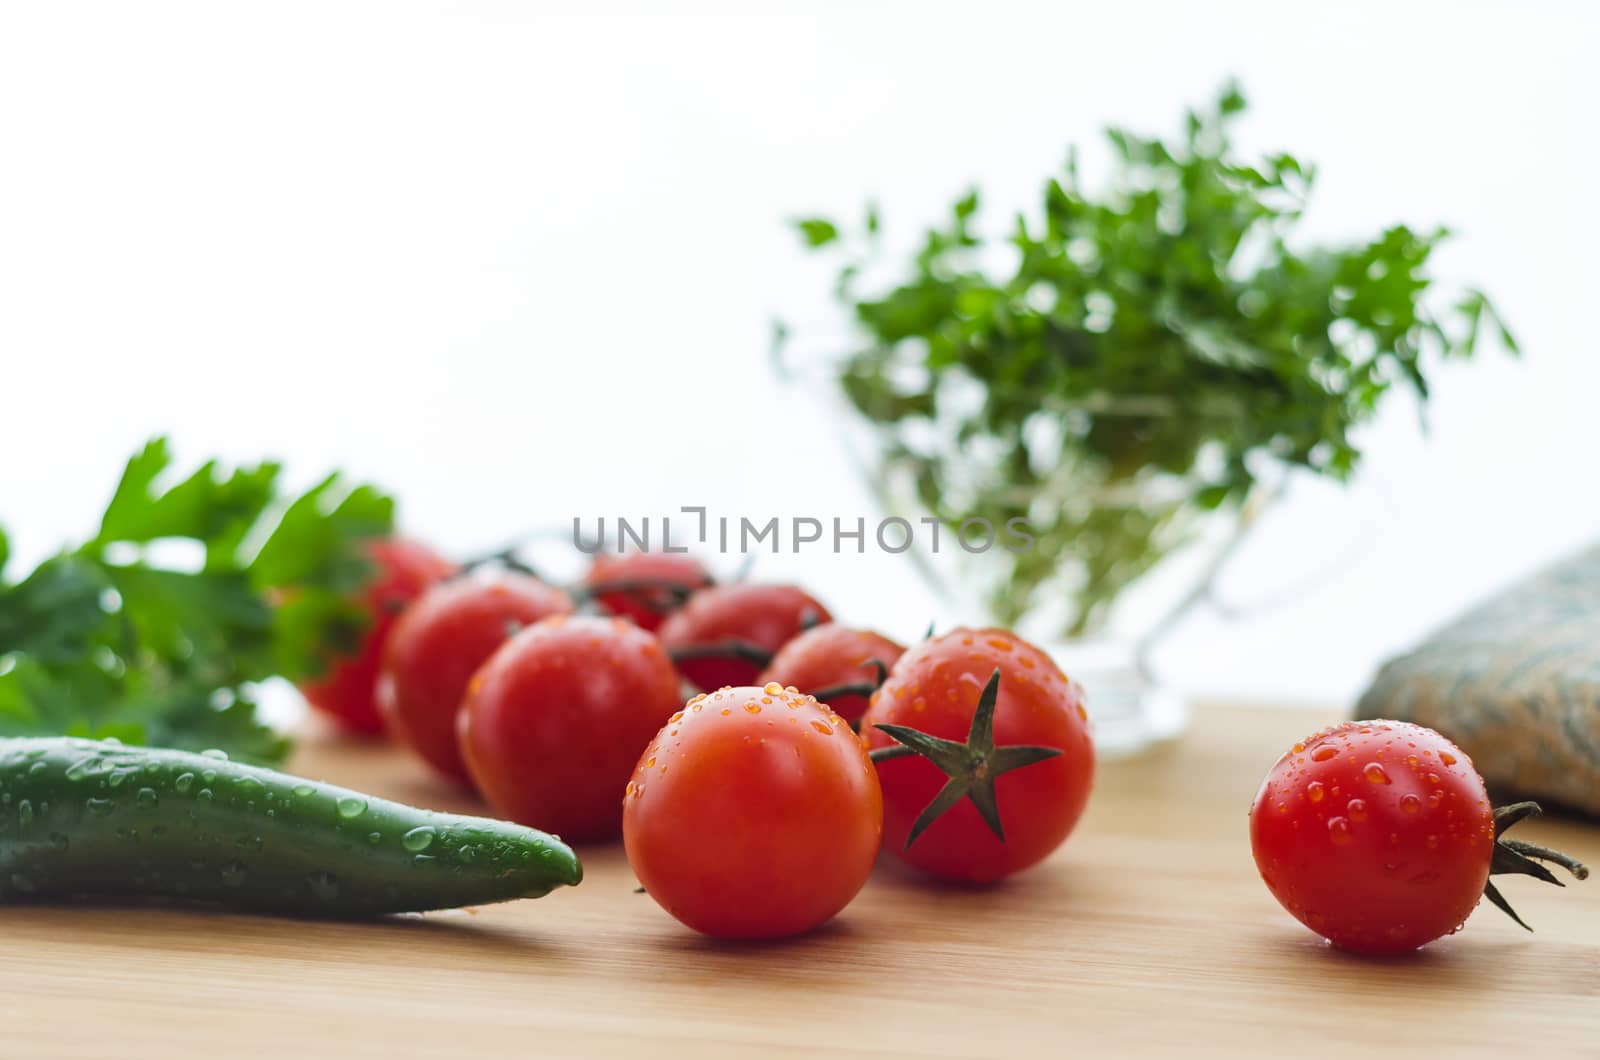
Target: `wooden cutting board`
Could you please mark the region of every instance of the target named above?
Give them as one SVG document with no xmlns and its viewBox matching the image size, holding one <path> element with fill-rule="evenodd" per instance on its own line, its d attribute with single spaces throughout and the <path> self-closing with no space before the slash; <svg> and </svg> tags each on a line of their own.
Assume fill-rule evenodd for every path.
<svg viewBox="0 0 1600 1060">
<path fill-rule="evenodd" d="M 1600 880 L 1560 890 L 1516 877 L 1503 887 L 1538 934 L 1526 934 L 1485 903 L 1462 932 L 1407 958 L 1371 961 L 1330 950 L 1282 912 L 1257 878 L 1248 847 L 1245 809 L 1276 754 L 1330 715 L 1209 708 L 1180 743 L 1133 761 L 1104 765 L 1087 818 L 1069 843 L 1045 865 L 994 888 L 971 890 L 934 885 L 885 865 L 844 915 L 811 936 L 775 945 L 722 945 L 688 933 L 639 893 L 618 847 L 585 849 L 586 883 L 538 901 L 365 923 L 326 923 L 155 909 L 17 908 L 0 910 L 0 1057 L 184 1058 L 477 1056 L 714 1057 L 871 1054 L 924 1056 L 1391 1055 L 1397 1047 L 1431 1055 L 1600 1056 Z M 399 752 L 311 735 L 293 765 L 306 774 L 445 809 L 476 809 Z M 1563 848 L 1600 867 L 1600 828 L 1549 819 L 1528 826 L 1524 837 Z"/>
</svg>

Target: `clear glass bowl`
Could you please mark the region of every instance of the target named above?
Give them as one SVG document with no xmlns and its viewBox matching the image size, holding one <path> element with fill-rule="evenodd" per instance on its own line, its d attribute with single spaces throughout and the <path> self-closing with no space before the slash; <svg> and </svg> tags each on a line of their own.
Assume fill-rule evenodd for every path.
<svg viewBox="0 0 1600 1060">
<path fill-rule="evenodd" d="M 1213 598 L 1217 578 L 1265 507 L 1281 495 L 1281 485 L 1265 489 L 1239 512 L 1225 512 L 1199 520 L 1186 544 L 1174 550 L 1119 597 L 1109 619 L 1087 637 L 1063 637 L 1058 631 L 1070 625 L 1067 613 L 1030 614 L 1015 625 L 1016 631 L 1049 653 L 1069 676 L 1083 685 L 1099 751 L 1109 757 L 1130 755 L 1182 734 L 1189 720 L 1187 697 L 1161 680 L 1151 660 L 1155 648 L 1196 607 Z M 913 498 L 897 491 L 878 471 L 879 441 L 872 426 L 847 403 L 834 375 L 821 362 L 810 362 L 802 370 L 783 373 L 817 409 L 878 504 L 881 517 L 901 517 L 915 524 L 925 513 Z M 967 553 L 957 549 L 930 550 L 927 535 L 919 535 L 897 561 L 912 562 L 945 608 L 945 617 L 965 625 L 995 621 L 986 602 L 986 590 L 999 580 L 999 552 Z"/>
</svg>

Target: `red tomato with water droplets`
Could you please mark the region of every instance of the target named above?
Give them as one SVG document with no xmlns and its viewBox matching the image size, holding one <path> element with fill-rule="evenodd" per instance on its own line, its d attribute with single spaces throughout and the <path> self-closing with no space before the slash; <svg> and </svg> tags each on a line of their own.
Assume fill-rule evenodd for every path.
<svg viewBox="0 0 1600 1060">
<path fill-rule="evenodd" d="M 573 604 L 565 593 L 534 578 L 513 572 L 459 578 L 433 587 L 399 617 L 385 644 L 376 697 L 392 733 L 442 774 L 465 784 L 470 781 L 457 742 L 457 716 L 471 676 L 514 632 L 552 615 L 572 612 Z"/>
<path fill-rule="evenodd" d="M 905 651 L 903 646 L 874 632 L 828 623 L 799 634 L 782 647 L 759 678 L 760 682 L 796 687 L 804 694 L 819 695 L 828 690 L 857 686 L 867 690 L 823 697 L 829 707 L 852 724 L 866 712 L 871 691 L 880 679 L 880 671 L 870 664 L 875 659 L 887 674 Z"/>
<path fill-rule="evenodd" d="M 1297 920 L 1343 949 L 1376 954 L 1406 952 L 1458 929 L 1483 896 L 1495 845 L 1495 822 L 1485 787 L 1466 754 L 1435 731 L 1402 721 L 1348 722 L 1314 734 L 1281 757 L 1268 774 L 1250 809 L 1251 842 L 1256 864 L 1270 891 Z"/>
<path fill-rule="evenodd" d="M 518 822 L 575 840 L 610 838 L 619 830 L 622 793 L 640 751 L 681 703 L 678 675 L 654 636 L 623 619 L 554 616 L 526 628 L 501 646 L 471 678 L 457 725 L 460 748 L 475 786 L 498 813 Z"/>
<path fill-rule="evenodd" d="M 334 659 L 325 675 L 301 683 L 301 691 L 312 707 L 331 717 L 343 730 L 372 735 L 383 732 L 385 722 L 376 702 L 376 684 L 385 643 L 400 613 L 432 586 L 456 573 L 457 566 L 424 544 L 402 538 L 372 540 L 367 549 L 376 569 L 361 599 L 370 621 L 354 653 Z"/>
<path fill-rule="evenodd" d="M 725 689 L 695 697 L 665 725 L 641 755 L 623 796 L 623 835 L 629 864 L 649 895 L 678 920 L 699 932 L 730 939 L 778 939 L 811 930 L 841 911 L 867 881 L 880 846 L 883 810 L 877 775 L 860 741 L 841 718 L 811 697 L 773 685 Z"/>
<path fill-rule="evenodd" d="M 590 590 L 616 585 L 615 591 L 597 592 L 595 600 L 606 613 L 630 619 L 642 628 L 653 631 L 659 628 L 669 614 L 683 605 L 684 596 L 712 584 L 710 574 L 700 561 L 687 554 L 655 552 L 598 553 L 584 581 L 584 587 Z"/>
<path fill-rule="evenodd" d="M 774 652 L 804 630 L 832 619 L 821 603 L 796 586 L 752 583 L 735 583 L 708 588 L 692 596 L 685 606 L 668 617 L 659 630 L 659 635 L 686 680 L 700 690 L 751 685 L 756 680 Z"/>
<path fill-rule="evenodd" d="M 898 724 L 949 740 L 966 740 L 982 690 L 997 668 L 1001 675 L 993 722 L 994 746 L 1029 745 L 1060 749 L 1061 754 L 1000 775 L 994 781 L 996 802 L 1006 838 L 998 838 L 965 798 L 939 817 L 908 849 L 905 844 L 913 824 L 948 779 L 933 763 L 914 756 L 878 762 L 885 807 L 885 848 L 903 861 L 942 878 L 988 883 L 1036 864 L 1062 844 L 1081 817 L 1093 783 L 1094 751 L 1081 687 L 1067 678 L 1047 654 L 1008 631 L 958 629 L 912 647 L 899 661 L 862 719 L 862 734 L 873 751 L 896 743 L 875 725 Z"/>
</svg>

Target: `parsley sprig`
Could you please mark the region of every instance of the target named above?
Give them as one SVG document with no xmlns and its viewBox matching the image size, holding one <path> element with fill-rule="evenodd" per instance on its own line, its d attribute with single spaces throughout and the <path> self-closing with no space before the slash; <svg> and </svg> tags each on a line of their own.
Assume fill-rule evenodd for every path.
<svg viewBox="0 0 1600 1060">
<path fill-rule="evenodd" d="M 350 486 L 334 474 L 297 497 L 282 494 L 276 462 L 224 470 L 213 460 L 170 486 L 160 483 L 173 464 L 166 439 L 155 439 L 129 461 L 93 539 L 49 558 L 15 582 L 6 580 L 7 539 L 0 529 L 0 735 L 68 733 L 196 750 L 215 747 L 244 758 L 271 763 L 285 756 L 288 741 L 257 719 L 253 685 L 275 674 L 297 679 L 318 673 L 333 650 L 353 645 L 365 620 L 352 598 L 371 574 L 361 542 L 390 532 L 394 503 L 370 486 Z"/>
<path fill-rule="evenodd" d="M 841 255 L 835 291 L 863 338 L 842 360 L 838 380 L 850 404 L 874 428 L 880 443 L 879 488 L 953 522 L 976 515 L 1001 528 L 1012 518 L 1026 519 L 1036 540 L 1030 551 L 1006 553 L 987 592 L 994 619 L 1010 625 L 1050 600 L 1069 599 L 1068 634 L 1092 631 L 1127 587 L 1190 536 L 1200 513 L 1237 510 L 1287 467 L 1346 480 L 1361 459 L 1356 432 L 1397 384 L 1409 385 L 1425 404 L 1435 360 L 1471 357 L 1488 327 L 1512 353 L 1517 345 L 1487 296 L 1474 288 L 1442 296 L 1429 271 L 1430 257 L 1448 233 L 1396 225 L 1368 239 L 1340 245 L 1311 244 L 1296 235 L 1315 182 L 1315 168 L 1281 152 L 1250 161 L 1237 156 L 1230 137 L 1246 99 L 1230 84 L 1209 108 L 1188 112 L 1181 140 L 1171 142 L 1108 129 L 1113 166 L 1104 188 L 1086 188 L 1073 151 L 1062 174 L 1046 181 L 1039 210 L 1019 214 L 1004 235 L 981 232 L 976 188 L 955 202 L 947 221 L 930 229 L 887 287 L 865 282 L 885 271 L 879 211 L 870 206 L 858 234 L 820 216 L 794 222 L 806 247 Z"/>
</svg>

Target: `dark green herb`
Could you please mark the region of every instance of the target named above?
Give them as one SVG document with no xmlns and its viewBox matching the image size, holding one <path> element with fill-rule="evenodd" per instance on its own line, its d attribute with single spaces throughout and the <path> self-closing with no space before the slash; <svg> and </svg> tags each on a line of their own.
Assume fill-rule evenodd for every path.
<svg viewBox="0 0 1600 1060">
<path fill-rule="evenodd" d="M 5 538 L 0 533 L 0 735 L 72 734 L 190 749 L 218 748 L 255 761 L 281 760 L 288 742 L 257 719 L 251 686 L 273 674 L 299 679 L 321 671 L 329 651 L 354 644 L 365 619 L 350 599 L 370 574 L 361 542 L 390 531 L 393 502 L 367 486 L 349 488 L 333 475 L 299 497 L 283 496 L 278 484 L 280 466 L 271 462 L 224 472 L 212 461 L 171 486 L 157 484 L 172 464 L 167 443 L 159 438 L 131 458 L 93 539 L 47 560 L 14 584 L 4 578 Z"/>
<path fill-rule="evenodd" d="M 942 519 L 1028 520 L 1036 547 L 1003 556 L 1001 575 L 987 588 L 995 619 L 1010 624 L 1049 597 L 1072 599 L 1071 635 L 1093 628 L 1124 589 L 1187 537 L 1201 512 L 1240 509 L 1262 482 L 1294 467 L 1345 480 L 1361 457 L 1353 434 L 1397 383 L 1408 384 L 1425 401 L 1434 360 L 1472 355 L 1486 323 L 1513 353 L 1516 344 L 1485 294 L 1469 289 L 1441 302 L 1427 268 L 1446 231 L 1393 226 L 1374 238 L 1341 246 L 1311 245 L 1294 237 L 1314 181 L 1314 168 L 1285 153 L 1250 162 L 1236 157 L 1229 134 L 1247 103 L 1231 85 L 1209 109 L 1188 112 L 1183 138 L 1175 144 L 1108 129 L 1114 164 L 1109 182 L 1096 192 L 1082 186 L 1075 151 L 1060 176 L 1047 181 L 1039 211 L 1020 215 L 1003 238 L 980 233 L 977 189 L 957 200 L 946 223 L 929 230 L 893 285 L 867 290 L 863 278 L 883 271 L 877 208 L 869 208 L 859 237 L 820 217 L 796 222 L 806 245 L 843 254 L 836 291 L 865 336 L 844 358 L 838 379 L 849 401 L 881 437 L 880 484 L 891 496 L 911 498 Z"/>
</svg>

